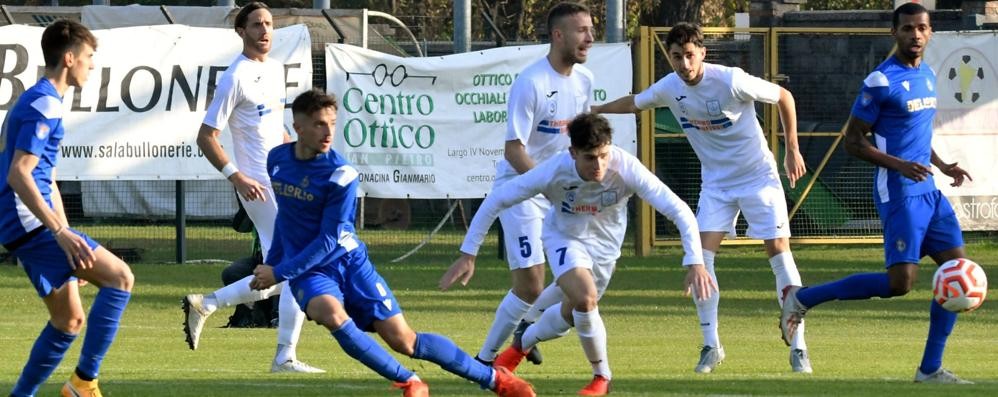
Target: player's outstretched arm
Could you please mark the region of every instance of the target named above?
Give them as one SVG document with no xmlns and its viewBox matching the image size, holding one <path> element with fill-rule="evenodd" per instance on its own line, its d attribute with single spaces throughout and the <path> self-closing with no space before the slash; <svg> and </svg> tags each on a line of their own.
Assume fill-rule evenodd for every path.
<svg viewBox="0 0 998 397">
<path fill-rule="evenodd" d="M 638 113 L 642 110 L 635 105 L 634 95 L 628 95 L 602 105 L 595 105 L 591 107 L 591 112 L 595 114 L 615 114 Z"/>
<path fill-rule="evenodd" d="M 969 173 L 957 165 L 959 163 L 947 163 L 942 160 L 933 149 L 931 153 L 931 162 L 945 174 L 954 180 L 951 186 L 958 187 L 962 185 L 965 178 L 973 182 L 973 180 Z"/>
<path fill-rule="evenodd" d="M 438 285 L 441 291 L 445 291 L 451 287 L 455 282 L 460 281 L 462 286 L 466 286 L 474 274 L 476 256 L 467 253 L 463 253 L 451 266 L 448 270 L 441 278 Z"/>
<path fill-rule="evenodd" d="M 792 94 L 787 89 L 780 87 L 780 98 L 777 103 L 780 117 L 784 132 L 785 148 L 784 168 L 788 178 L 791 188 L 795 187 L 797 181 L 806 174 L 806 165 L 799 149 L 797 129 L 797 121 L 795 105 L 795 101 Z"/>
<path fill-rule="evenodd" d="M 202 124 L 199 130 L 197 140 L 197 145 L 205 156 L 214 167 L 225 175 L 227 179 L 231 181 L 239 194 L 247 201 L 253 201 L 258 199 L 262 201 L 266 201 L 266 197 L 265 190 L 261 183 L 240 173 L 230 161 L 218 140 L 221 131 L 206 124 Z"/>
<path fill-rule="evenodd" d="M 846 150 L 849 154 L 878 166 L 894 170 L 908 178 L 917 181 L 924 181 L 932 172 L 929 166 L 901 159 L 883 152 L 871 144 L 866 135 L 872 132 L 872 126 L 868 123 L 851 115 L 846 124 L 844 144 Z"/>
<path fill-rule="evenodd" d="M 68 223 L 63 221 L 65 215 L 60 215 L 46 204 L 32 176 L 32 171 L 37 167 L 40 157 L 19 149 L 15 151 L 7 178 L 7 182 L 32 214 L 41 221 L 43 225 L 49 229 L 64 252 L 71 268 L 89 269 L 93 267 L 96 257 L 85 240 L 68 229 Z M 53 190 L 52 195 L 59 195 L 58 190 Z"/>
</svg>

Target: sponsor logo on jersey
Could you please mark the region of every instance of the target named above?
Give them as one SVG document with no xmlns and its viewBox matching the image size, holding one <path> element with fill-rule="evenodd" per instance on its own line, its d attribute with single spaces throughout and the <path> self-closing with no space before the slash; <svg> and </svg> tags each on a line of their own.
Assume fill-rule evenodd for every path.
<svg viewBox="0 0 998 397">
<path fill-rule="evenodd" d="M 558 120 L 546 119 L 539 122 L 537 127 L 537 131 L 542 133 L 551 134 L 559 134 L 563 133 L 567 131 L 567 126 L 570 120 Z"/>
<path fill-rule="evenodd" d="M 705 132 L 718 131 L 732 126 L 733 122 L 727 117 L 711 120 L 699 120 L 689 119 L 685 117 L 680 117 L 680 124 L 683 129 L 693 129 Z"/>
<path fill-rule="evenodd" d="M 925 97 L 921 98 L 917 98 L 913 99 L 907 101 L 907 108 L 908 112 L 915 112 L 927 109 L 932 109 L 936 108 L 937 101 L 937 97 Z"/>
</svg>

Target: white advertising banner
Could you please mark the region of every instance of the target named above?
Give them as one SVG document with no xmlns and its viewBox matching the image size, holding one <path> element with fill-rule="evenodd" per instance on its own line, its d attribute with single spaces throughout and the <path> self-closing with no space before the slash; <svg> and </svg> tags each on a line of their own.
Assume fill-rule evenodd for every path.
<svg viewBox="0 0 998 397">
<path fill-rule="evenodd" d="M 506 126 L 507 96 L 513 80 L 520 71 L 547 54 L 549 45 L 506 47 L 438 57 L 404 58 L 347 45 L 326 44 L 326 78 L 328 91 L 338 97 L 339 107 L 334 147 L 360 169 L 362 194 L 380 198 L 481 198 L 489 192 L 496 172 L 495 165 L 503 156 Z M 586 65 L 595 75 L 593 103 L 600 104 L 631 93 L 632 83 L 631 50 L 626 44 L 596 44 L 590 52 Z M 632 153 L 636 152 L 636 123 L 633 115 L 615 115 L 609 118 L 614 128 L 614 143 Z"/>
<path fill-rule="evenodd" d="M 998 139 L 998 50 L 998 38 L 995 31 L 973 31 L 969 32 L 936 32 L 926 49 L 925 60 L 936 71 L 937 114 L 934 124 L 933 148 L 945 162 L 956 162 L 972 176 L 973 181 L 967 181 L 960 187 L 949 186 L 952 180 L 936 169 L 934 173 L 938 187 L 952 203 L 964 230 L 998 230 Z"/>
<path fill-rule="evenodd" d="M 66 130 L 58 165 L 60 180 L 158 180 L 224 179 L 199 152 L 195 140 L 207 107 L 213 97 L 216 81 L 242 49 L 242 42 L 233 29 L 191 27 L 180 25 L 158 25 L 92 31 L 98 40 L 95 66 L 82 90 L 70 89 L 63 98 L 67 111 L 63 121 Z M 44 28 L 19 25 L 0 26 L 0 119 L 4 118 L 20 94 L 42 76 L 44 61 L 39 43 Z M 271 56 L 284 64 L 288 99 L 312 87 L 311 41 L 307 28 L 302 24 L 276 30 Z M 228 148 L 230 139 L 226 130 L 221 141 Z"/>
</svg>

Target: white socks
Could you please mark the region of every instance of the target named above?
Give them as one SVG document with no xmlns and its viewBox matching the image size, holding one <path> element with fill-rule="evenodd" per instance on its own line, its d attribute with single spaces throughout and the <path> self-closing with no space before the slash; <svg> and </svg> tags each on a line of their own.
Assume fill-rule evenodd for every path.
<svg viewBox="0 0 998 397">
<path fill-rule="evenodd" d="M 251 303 L 279 294 L 281 290 L 277 287 L 281 284 L 276 285 L 264 290 L 254 290 L 250 287 L 250 283 L 255 276 L 251 275 L 217 290 L 213 294 L 217 301 L 217 308 L 226 307 L 240 304 Z"/>
<path fill-rule="evenodd" d="M 533 324 L 540 318 L 542 313 L 551 306 L 562 302 L 564 295 L 561 289 L 552 281 L 541 293 L 534 303 L 531 309 L 524 315 L 523 320 Z"/>
<path fill-rule="evenodd" d="M 510 290 L 497 308 L 495 318 L 484 343 L 478 355 L 479 358 L 486 361 L 493 361 L 498 351 L 513 332 L 528 311 L 532 305 L 523 301 L 519 298 Z"/>
<path fill-rule="evenodd" d="M 718 284 L 718 291 L 713 291 L 709 299 L 701 301 L 696 299 L 696 293 L 693 294 L 693 300 L 696 307 L 705 346 L 720 347 L 718 328 L 718 312 L 720 292 L 719 289 L 719 283 L 716 277 L 714 264 L 715 252 L 706 250 L 703 250 L 704 264 L 707 271 L 714 282 Z"/>
<path fill-rule="evenodd" d="M 612 378 L 608 362 L 607 345 L 607 337 L 605 325 L 596 307 L 592 311 L 586 312 L 572 311 L 573 318 L 580 341 L 583 350 L 592 367 L 594 375 L 601 375 L 608 379 Z"/>
<path fill-rule="evenodd" d="M 283 281 L 279 299 L 278 344 L 278 351 L 274 361 L 278 363 L 283 363 L 289 360 L 296 360 L 296 354 L 295 347 L 300 337 L 301 330 L 306 316 L 300 309 L 291 290 L 289 283 Z M 286 347 L 282 352 L 281 345 Z"/>
<path fill-rule="evenodd" d="M 801 278 L 791 252 L 788 251 L 775 255 L 769 259 L 771 267 L 776 279 L 776 286 L 777 300 L 781 308 L 783 303 L 782 298 L 784 288 L 790 285 L 801 286 L 802 284 Z M 795 350 L 797 349 L 806 350 L 807 348 L 804 338 L 804 322 L 798 325 L 794 338 L 791 342 L 791 349 Z"/>
<path fill-rule="evenodd" d="M 562 317 L 561 312 L 562 302 L 551 306 L 541 314 L 541 316 L 536 322 L 526 329 L 522 338 L 522 342 L 521 349 L 527 349 L 533 347 L 540 342 L 557 338 L 568 334 L 572 326 Z"/>
</svg>

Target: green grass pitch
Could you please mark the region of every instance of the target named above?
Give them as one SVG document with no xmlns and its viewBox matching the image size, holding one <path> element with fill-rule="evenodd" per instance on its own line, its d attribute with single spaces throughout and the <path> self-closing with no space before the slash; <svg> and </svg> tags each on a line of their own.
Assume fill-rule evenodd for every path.
<svg viewBox="0 0 998 397">
<path fill-rule="evenodd" d="M 752 395 L 914 395 L 977 396 L 998 395 L 998 313 L 989 301 L 978 311 L 960 316 L 947 348 L 944 365 L 976 385 L 963 386 L 916 385 L 912 383 L 927 332 L 932 265 L 923 267 L 915 292 L 889 300 L 833 302 L 812 310 L 807 317 L 807 340 L 815 372 L 812 376 L 790 373 L 787 349 L 780 340 L 773 277 L 760 247 L 724 247 L 716 262 L 721 286 L 720 331 L 728 359 L 711 375 L 693 374 L 701 341 L 694 305 L 681 292 L 682 272 L 679 249 L 661 249 L 651 258 L 635 258 L 627 253 L 618 263 L 618 271 L 600 307 L 608 329 L 610 362 L 614 373 L 613 396 Z M 105 396 L 398 396 L 383 379 L 346 356 L 323 328 L 306 323 L 298 350 L 300 359 L 329 371 L 321 375 L 273 375 L 268 372 L 277 333 L 271 329 L 221 329 L 232 309 L 219 310 L 208 322 L 198 351 L 189 351 L 183 338 L 180 298 L 187 293 L 212 291 L 219 285 L 220 265 L 132 264 L 137 283 L 119 335 L 103 366 L 100 380 Z M 417 330 L 447 334 L 470 353 L 476 353 L 496 308 L 509 283 L 505 264 L 489 256 L 479 259 L 476 276 L 468 287 L 440 293 L 434 286 L 453 258 L 445 255 L 423 256 L 394 265 L 378 255 L 378 242 L 370 243 L 377 266 L 397 294 L 410 324 Z M 0 365 L 0 394 L 10 390 L 47 315 L 19 267 L 0 265 L 0 338 L 4 353 Z M 590 380 L 590 371 L 574 334 L 540 345 L 546 361 L 541 367 L 525 363 L 518 373 L 536 386 L 539 395 L 573 395 Z M 794 252 L 805 283 L 817 283 L 861 271 L 882 271 L 880 247 L 830 246 L 796 246 Z M 433 396 L 490 395 L 426 362 L 399 357 L 430 384 Z M 40 394 L 53 396 L 74 367 L 81 343 L 79 339 Z M 984 242 L 968 246 L 969 255 L 997 277 L 998 245 Z M 92 301 L 96 289 L 92 285 L 83 289 L 85 305 Z"/>
</svg>

